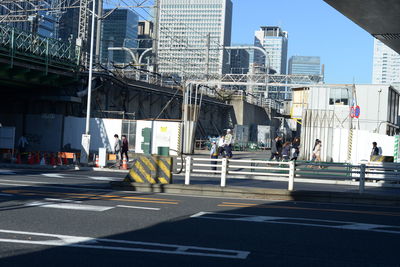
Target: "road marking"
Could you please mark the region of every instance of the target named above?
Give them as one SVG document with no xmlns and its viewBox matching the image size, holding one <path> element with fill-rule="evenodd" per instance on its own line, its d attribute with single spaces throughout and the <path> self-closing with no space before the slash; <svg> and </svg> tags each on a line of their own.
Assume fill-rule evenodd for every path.
<svg viewBox="0 0 400 267">
<path fill-rule="evenodd" d="M 110 177 L 93 176 L 92 176 L 88 176 L 88 178 L 95 180 L 106 181 L 118 181 L 122 180 L 122 178 Z"/>
<path fill-rule="evenodd" d="M 41 175 L 46 177 L 55 178 L 63 178 L 63 174 L 55 173 L 42 173 Z"/>
<path fill-rule="evenodd" d="M 0 193 L 0 196 L 13 196 L 13 194 Z"/>
<path fill-rule="evenodd" d="M 176 205 L 180 203 L 175 200 L 166 199 L 158 198 L 154 198 L 138 197 L 128 196 L 101 194 L 87 194 L 79 193 L 61 192 L 57 192 L 34 190 L 12 189 L 6 189 L 1 192 L 8 193 L 18 195 L 38 196 L 42 196 L 58 198 L 60 197 L 65 198 L 78 198 L 85 199 L 106 200 L 132 202 L 154 203 L 159 204 L 167 204 Z"/>
<path fill-rule="evenodd" d="M 138 209 L 153 210 L 160 210 L 160 208 L 143 207 L 137 206 L 131 206 L 121 205 L 117 205 L 117 207 L 126 208 Z"/>
<path fill-rule="evenodd" d="M 4 238 L 0 238 L 0 242 L 9 243 L 19 243 L 36 245 L 55 246 L 64 246 L 84 248 L 138 252 L 156 253 L 182 255 L 208 257 L 240 259 L 246 259 L 251 252 L 246 251 L 225 249 L 212 248 L 206 247 L 188 246 L 172 244 L 152 243 L 148 242 L 121 240 L 74 236 L 51 234 L 34 232 L 30 232 L 7 230 L 0 230 L 0 237 L 2 233 L 13 234 L 17 234 L 19 239 Z M 40 240 L 35 240 L 36 236 L 41 237 Z M 43 240 L 43 237 L 48 237 L 50 240 Z M 29 236 L 31 240 L 25 239 Z M 24 235 L 28 235 L 24 239 Z"/>
<path fill-rule="evenodd" d="M 45 202 L 40 201 L 36 201 L 34 202 L 28 203 L 23 206 L 30 206 L 30 207 L 34 206 L 46 208 L 68 209 L 74 210 L 91 211 L 104 211 L 109 210 L 114 208 L 115 207 L 103 206 L 86 205 L 82 204 L 64 203 Z"/>
<path fill-rule="evenodd" d="M 61 199 L 49 198 L 45 198 L 45 200 L 50 201 L 57 201 L 61 202 L 74 203 L 82 203 L 82 201 L 78 201 L 66 199 Z"/>
<path fill-rule="evenodd" d="M 301 210 L 321 211 L 328 212 L 339 212 L 343 213 L 364 214 L 372 215 L 387 216 L 393 216 L 395 217 L 400 216 L 400 212 L 395 212 L 373 211 L 354 210 L 338 209 L 317 208 L 297 207 L 278 205 L 265 204 L 245 203 L 237 203 L 227 202 L 223 202 L 217 206 L 221 207 L 225 207 L 246 208 L 259 208 L 278 209 Z"/>
<path fill-rule="evenodd" d="M 366 231 L 383 233 L 400 234 L 400 226 L 381 225 L 375 224 L 369 224 L 354 222 L 342 221 L 328 220 L 314 219 L 308 218 L 286 217 L 263 216 L 259 216 L 243 214 L 222 213 L 212 212 L 199 212 L 189 217 L 193 218 L 217 220 L 234 221 L 253 222 L 270 223 L 275 224 L 294 225 L 327 228 Z"/>
</svg>

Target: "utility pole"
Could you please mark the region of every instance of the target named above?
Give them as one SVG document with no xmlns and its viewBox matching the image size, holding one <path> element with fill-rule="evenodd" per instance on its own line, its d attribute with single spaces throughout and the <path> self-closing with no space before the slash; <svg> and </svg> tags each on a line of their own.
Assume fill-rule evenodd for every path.
<svg viewBox="0 0 400 267">
<path fill-rule="evenodd" d="M 91 31 L 90 46 L 89 69 L 88 85 L 87 102 L 87 108 L 86 117 L 85 132 L 82 136 L 82 142 L 81 159 L 81 163 L 85 164 L 89 163 L 88 162 L 90 147 L 90 124 L 91 104 L 92 82 L 93 63 L 94 45 L 94 40 L 95 16 L 96 12 L 95 0 L 93 0 L 93 7 L 92 18 Z"/>
<path fill-rule="evenodd" d="M 160 4 L 159 0 L 155 0 L 154 5 L 154 17 L 153 26 L 154 24 L 153 39 L 152 49 L 153 57 L 153 72 L 158 72 L 158 43 L 160 27 L 159 23 L 160 9 Z"/>
<path fill-rule="evenodd" d="M 208 81 L 209 73 L 209 61 L 210 45 L 210 33 L 208 33 L 206 37 L 206 48 L 205 65 L 205 80 Z"/>
<path fill-rule="evenodd" d="M 101 41 L 102 25 L 103 7 L 103 0 L 98 0 L 98 5 L 97 20 L 96 39 L 96 54 L 95 52 L 96 57 L 94 58 L 96 58 L 95 62 L 98 63 L 102 62 L 101 61 L 100 55 L 101 51 Z"/>
</svg>

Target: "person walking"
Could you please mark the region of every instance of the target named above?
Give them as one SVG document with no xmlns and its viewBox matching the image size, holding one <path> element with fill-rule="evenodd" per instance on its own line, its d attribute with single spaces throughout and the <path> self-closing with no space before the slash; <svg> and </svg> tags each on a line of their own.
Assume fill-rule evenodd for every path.
<svg viewBox="0 0 400 267">
<path fill-rule="evenodd" d="M 229 128 L 227 131 L 227 134 L 225 136 L 224 143 L 224 147 L 226 152 L 226 156 L 229 158 L 232 158 L 233 154 L 232 153 L 232 149 L 233 137 Z"/>
<path fill-rule="evenodd" d="M 377 142 L 373 142 L 372 145 L 373 145 L 371 153 L 371 156 L 378 156 L 379 154 L 379 148 L 377 146 Z"/>
<path fill-rule="evenodd" d="M 212 141 L 212 143 L 210 151 L 210 158 L 213 159 L 218 159 L 218 149 L 217 145 L 215 141 Z M 212 160 L 211 163 L 211 165 L 213 165 L 211 169 L 215 171 L 217 170 L 217 161 Z"/>
<path fill-rule="evenodd" d="M 282 159 L 285 161 L 289 161 L 290 157 L 291 144 L 290 142 L 286 142 L 283 144 L 282 151 Z"/>
<path fill-rule="evenodd" d="M 271 161 L 272 160 L 275 158 L 278 162 L 280 158 L 280 152 L 279 154 L 278 146 L 279 136 L 277 136 L 272 140 L 271 145 L 271 155 L 269 160 Z"/>
<path fill-rule="evenodd" d="M 299 137 L 295 137 L 292 143 L 291 154 L 291 160 L 297 160 L 297 159 L 299 155 L 300 142 L 300 138 Z"/>
<path fill-rule="evenodd" d="M 20 153 L 24 153 L 26 150 L 26 148 L 29 143 L 26 137 L 25 136 L 24 132 L 19 139 L 18 142 L 18 149 Z"/>
<path fill-rule="evenodd" d="M 317 139 L 316 139 L 313 149 L 312 161 L 315 161 L 320 162 L 321 160 L 321 150 L 322 144 L 321 140 Z"/>
<path fill-rule="evenodd" d="M 121 155 L 121 160 L 123 160 L 125 154 L 126 161 L 129 162 L 129 155 L 128 157 L 129 146 L 128 141 L 126 135 L 122 135 L 121 138 L 122 138 Z"/>
<path fill-rule="evenodd" d="M 218 155 L 222 156 L 220 157 L 225 157 L 225 136 L 220 136 L 218 140 Z"/>
<path fill-rule="evenodd" d="M 115 134 L 114 137 L 115 138 L 114 145 L 114 152 L 116 156 L 117 165 L 119 166 L 121 160 L 120 156 L 121 148 L 121 140 L 119 138 L 118 134 Z"/>
</svg>

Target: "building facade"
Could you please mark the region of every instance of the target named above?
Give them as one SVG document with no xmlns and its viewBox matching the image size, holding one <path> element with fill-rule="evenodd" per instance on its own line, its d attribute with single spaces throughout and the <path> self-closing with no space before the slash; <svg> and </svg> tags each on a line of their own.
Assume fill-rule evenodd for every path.
<svg viewBox="0 0 400 267">
<path fill-rule="evenodd" d="M 231 37 L 232 11 L 232 0 L 160 0 L 158 36 L 158 70 L 160 73 L 181 76 L 203 76 L 206 74 L 220 74 L 229 70 L 228 62 L 230 57 L 222 48 L 230 45 Z"/>
<path fill-rule="evenodd" d="M 228 73 L 239 74 L 246 74 L 249 72 L 250 56 L 250 52 L 244 49 L 234 49 L 230 50 L 230 72 Z"/>
<path fill-rule="evenodd" d="M 321 70 L 320 57 L 316 56 L 293 56 L 289 59 L 288 70 L 288 74 L 310 75 L 319 75 L 321 74 Z"/>
<path fill-rule="evenodd" d="M 260 47 L 264 48 L 267 52 L 269 56 L 268 60 L 269 62 L 270 68 L 274 70 L 278 74 L 287 74 L 287 64 L 288 42 L 288 33 L 284 31 L 279 27 L 273 26 L 262 26 L 259 30 L 255 32 L 255 38 L 254 45 Z M 264 56 L 261 52 L 256 51 L 256 56 L 255 60 L 260 64 L 264 64 L 265 61 Z"/>
<path fill-rule="evenodd" d="M 115 51 L 109 52 L 108 49 L 110 47 L 123 47 L 137 49 L 138 27 L 138 15 L 127 9 L 116 9 L 108 16 L 103 20 L 102 29 L 102 35 L 101 50 L 100 57 L 102 62 L 127 63 L 131 63 L 133 60 L 130 54 L 124 51 Z M 104 13 L 110 12 L 111 10 L 104 9 Z"/>
<path fill-rule="evenodd" d="M 391 84 L 400 82 L 400 55 L 377 39 L 374 39 L 374 46 L 373 65 L 372 84 Z"/>
</svg>

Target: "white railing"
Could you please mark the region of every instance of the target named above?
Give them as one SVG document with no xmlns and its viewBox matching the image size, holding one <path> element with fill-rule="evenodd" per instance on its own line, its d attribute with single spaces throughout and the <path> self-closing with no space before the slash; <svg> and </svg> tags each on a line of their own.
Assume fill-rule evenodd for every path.
<svg viewBox="0 0 400 267">
<path fill-rule="evenodd" d="M 284 162 L 257 160 L 231 159 L 224 158 L 220 159 L 200 158 L 195 158 L 191 156 L 187 156 L 183 163 L 185 172 L 185 185 L 189 185 L 192 174 L 201 174 L 213 177 L 217 176 L 220 180 L 220 186 L 225 187 L 228 179 L 248 179 L 270 181 L 283 181 L 288 183 L 288 191 L 294 190 L 295 182 L 300 183 L 306 183 L 336 185 L 345 185 L 358 186 L 359 193 L 364 193 L 366 186 L 375 187 L 400 187 L 400 164 L 396 163 L 382 163 L 352 164 L 316 163 L 309 163 L 305 162 L 297 163 L 292 161 Z"/>
<path fill-rule="evenodd" d="M 193 173 L 214 174 L 220 174 L 220 184 L 222 187 L 226 186 L 227 177 L 228 178 L 244 179 L 249 178 L 259 180 L 284 181 L 288 181 L 288 190 L 293 190 L 294 184 L 295 166 L 295 162 L 280 162 L 274 161 L 252 160 L 226 159 L 228 158 L 217 159 L 203 158 L 194 158 L 190 156 L 187 156 L 184 161 L 185 179 L 185 185 L 190 185 L 190 178 Z"/>
</svg>

